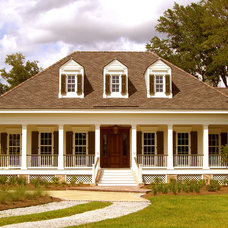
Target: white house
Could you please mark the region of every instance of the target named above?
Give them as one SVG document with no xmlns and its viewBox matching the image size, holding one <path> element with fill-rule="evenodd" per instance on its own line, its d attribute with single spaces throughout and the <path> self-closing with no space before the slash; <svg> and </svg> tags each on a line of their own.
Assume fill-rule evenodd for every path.
<svg viewBox="0 0 228 228">
<path fill-rule="evenodd" d="M 213 88 L 165 60 L 150 52 L 74 52 L 11 90 L 0 97 L 0 174 L 9 176 L 16 175 L 25 176 L 29 179 L 40 177 L 49 180 L 55 176 L 68 182 L 74 175 L 78 182 L 91 183 L 101 185 L 136 185 L 143 182 L 149 183 L 156 177 L 160 177 L 164 182 L 173 177 L 179 180 L 187 178 L 194 179 L 214 179 L 221 180 L 228 177 L 228 169 L 221 162 L 221 146 L 228 143 L 228 97 L 225 89 L 221 90 Z"/>
</svg>

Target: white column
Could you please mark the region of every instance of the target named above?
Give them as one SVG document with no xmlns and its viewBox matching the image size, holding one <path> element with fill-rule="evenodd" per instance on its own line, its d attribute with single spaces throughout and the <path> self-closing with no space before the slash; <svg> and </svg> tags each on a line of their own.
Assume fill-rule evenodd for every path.
<svg viewBox="0 0 228 228">
<path fill-rule="evenodd" d="M 203 160 L 203 169 L 209 169 L 209 157 L 208 142 L 209 144 L 208 139 L 208 125 L 203 125 L 203 155 L 204 153 Z"/>
<path fill-rule="evenodd" d="M 131 145 L 132 149 L 132 161 L 137 155 L 136 151 L 137 151 L 136 145 L 137 141 L 137 130 L 136 125 L 132 125 L 132 137 L 131 141 L 132 147 Z"/>
<path fill-rule="evenodd" d="M 168 155 L 167 168 L 169 169 L 173 169 L 173 125 L 168 125 Z"/>
<path fill-rule="evenodd" d="M 97 158 L 100 157 L 100 125 L 96 124 L 95 127 L 95 162 Z"/>
<path fill-rule="evenodd" d="M 59 125 L 59 132 L 58 136 L 59 138 L 58 142 L 59 140 L 58 151 L 59 152 L 58 159 L 58 168 L 59 170 L 63 170 L 64 168 L 64 159 L 63 154 L 64 138 L 64 127 L 63 125 Z"/>
<path fill-rule="evenodd" d="M 21 164 L 21 168 L 22 170 L 26 170 L 27 168 L 27 125 L 22 125 L 22 151 Z"/>
</svg>

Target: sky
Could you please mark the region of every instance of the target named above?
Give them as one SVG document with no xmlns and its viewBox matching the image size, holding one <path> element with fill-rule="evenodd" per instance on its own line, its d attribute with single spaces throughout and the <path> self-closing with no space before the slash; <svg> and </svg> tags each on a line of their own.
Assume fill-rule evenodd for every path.
<svg viewBox="0 0 228 228">
<path fill-rule="evenodd" d="M 74 51 L 145 51 L 145 46 L 153 36 L 158 35 L 154 28 L 158 19 L 166 9 L 172 8 L 174 4 L 174 0 L 0 0 L 0 68 L 4 68 L 4 62 L 6 55 L 21 52 L 29 60 L 38 60 L 41 67 L 45 68 L 59 60 Z M 198 2 L 198 0 L 175 0 L 179 4 L 186 5 L 192 2 Z"/>
</svg>

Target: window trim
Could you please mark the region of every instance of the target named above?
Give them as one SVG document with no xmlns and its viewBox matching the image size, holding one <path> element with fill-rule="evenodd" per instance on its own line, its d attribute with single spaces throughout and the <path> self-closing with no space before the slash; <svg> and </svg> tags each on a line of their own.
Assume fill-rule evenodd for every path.
<svg viewBox="0 0 228 228">
<path fill-rule="evenodd" d="M 87 156 L 88 154 L 88 131 L 84 130 L 86 131 L 80 130 L 76 131 L 78 130 L 74 131 L 73 132 L 73 155 L 76 156 Z M 83 154 L 76 154 L 75 148 L 76 150 L 75 139 L 75 134 L 77 133 L 85 133 L 86 135 L 86 145 L 85 146 L 86 150 L 86 154 L 85 155 Z"/>
<path fill-rule="evenodd" d="M 187 156 L 191 155 L 191 135 L 190 131 L 176 131 L 176 148 L 175 155 L 181 155 L 185 156 L 183 155 Z M 183 145 L 178 145 L 178 133 L 187 133 L 188 135 L 188 154 L 179 154 L 178 151 L 178 146 L 185 146 Z"/>
<path fill-rule="evenodd" d="M 52 131 L 39 131 L 39 138 L 38 136 L 39 144 L 38 155 L 43 156 L 47 156 L 45 155 L 49 156 L 53 156 L 54 154 L 54 132 Z M 51 133 L 52 135 L 52 141 L 51 150 L 52 148 L 51 153 L 52 154 L 41 154 L 41 146 L 44 146 L 42 145 L 41 144 L 41 133 Z"/>
<path fill-rule="evenodd" d="M 22 134 L 18 132 L 9 132 L 7 135 L 7 155 L 18 156 L 16 155 L 21 155 L 22 151 Z M 20 148 L 20 153 L 18 154 L 9 154 L 10 145 L 9 140 L 10 142 L 10 135 L 19 135 L 20 137 L 20 145 L 15 147 L 18 147 Z M 12 146 L 14 147 L 16 146 Z"/>
<path fill-rule="evenodd" d="M 221 132 L 210 132 L 208 135 L 208 151 L 209 155 L 221 155 Z M 218 154 L 210 154 L 210 150 L 209 152 L 210 147 L 216 147 L 214 146 L 210 146 L 210 139 L 209 135 L 218 135 Z"/>
<path fill-rule="evenodd" d="M 148 130 L 144 130 L 143 132 L 142 130 L 142 137 L 141 135 L 142 139 L 142 155 L 155 156 L 157 155 L 157 131 L 151 130 L 152 131 Z M 154 149 L 154 154 L 144 154 L 144 145 L 145 147 L 144 142 L 144 133 L 154 133 L 154 138 L 155 136 L 154 140 L 155 142 L 154 146 L 155 150 Z"/>
<path fill-rule="evenodd" d="M 66 96 L 70 96 L 72 94 L 73 96 L 76 92 L 77 94 L 77 82 L 78 80 L 77 75 L 79 74 L 66 74 Z M 75 77 L 75 81 L 74 85 L 75 89 L 75 92 L 69 92 L 68 90 L 69 86 L 68 79 L 69 76 L 74 76 Z M 72 82 L 71 84 L 73 84 Z"/>
</svg>

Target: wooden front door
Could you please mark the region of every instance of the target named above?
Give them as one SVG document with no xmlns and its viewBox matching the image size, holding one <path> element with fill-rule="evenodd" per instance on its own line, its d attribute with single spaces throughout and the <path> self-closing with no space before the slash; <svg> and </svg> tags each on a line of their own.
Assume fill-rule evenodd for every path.
<svg viewBox="0 0 228 228">
<path fill-rule="evenodd" d="M 129 168 L 130 166 L 130 142 L 129 135 L 130 129 L 131 128 L 114 126 L 115 127 L 107 127 L 101 128 L 101 168 Z"/>
</svg>

